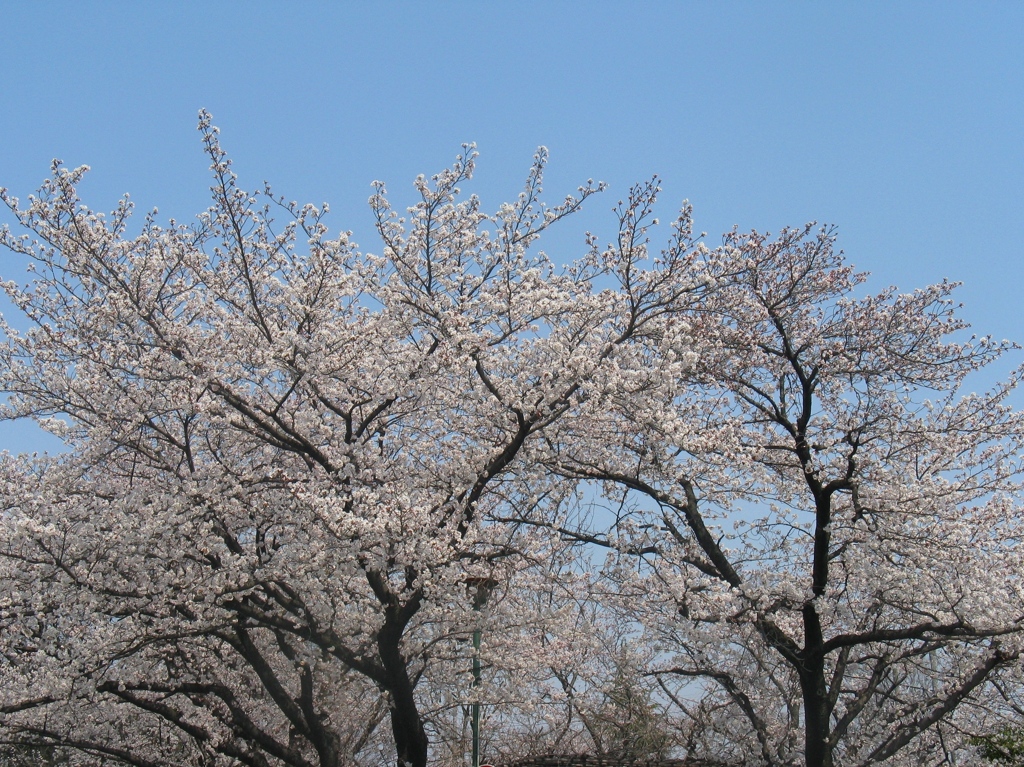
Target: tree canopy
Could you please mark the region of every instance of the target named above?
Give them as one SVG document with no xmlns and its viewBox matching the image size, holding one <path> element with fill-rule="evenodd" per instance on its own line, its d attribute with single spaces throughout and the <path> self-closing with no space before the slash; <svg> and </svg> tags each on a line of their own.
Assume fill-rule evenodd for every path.
<svg viewBox="0 0 1024 767">
<path fill-rule="evenodd" d="M 191 224 L 134 223 L 128 198 L 107 216 L 86 207 L 76 190 L 87 169 L 60 165 L 27 204 L 0 192 L 25 233 L 3 229 L 0 244 L 30 259 L 34 280 L 4 287 L 32 327 L 22 332 L 5 323 L 0 369 L 7 418 L 34 418 L 66 442 L 66 454 L 3 457 L 0 527 L 0 742 L 21 752 L 85 764 L 220 765 L 463 764 L 468 703 L 484 701 L 491 757 L 587 750 L 624 759 L 671 757 L 699 765 L 841 765 L 954 763 L 1019 719 L 1021 631 L 1021 464 L 1024 417 L 1007 402 L 1019 375 L 983 394 L 967 393 L 970 378 L 1014 346 L 968 335 L 948 282 L 907 293 L 871 292 L 835 248 L 835 230 L 810 225 L 772 235 L 730 231 L 714 249 L 695 233 L 685 204 L 661 249 L 653 246 L 658 179 L 636 186 L 615 208 L 618 235 L 607 247 L 589 233 L 578 259 L 556 261 L 537 248 L 538 238 L 604 188 L 590 181 L 554 206 L 542 201 L 545 149 L 539 149 L 519 197 L 490 214 L 461 190 L 475 172 L 476 150 L 467 145 L 449 170 L 415 181 L 416 202 L 401 214 L 380 182 L 370 198 L 380 246 L 370 253 L 325 226 L 327 209 L 242 190 L 206 113 L 198 125 L 213 171 L 212 205 Z M 479 685 L 470 670 L 474 651 L 485 669 Z"/>
</svg>

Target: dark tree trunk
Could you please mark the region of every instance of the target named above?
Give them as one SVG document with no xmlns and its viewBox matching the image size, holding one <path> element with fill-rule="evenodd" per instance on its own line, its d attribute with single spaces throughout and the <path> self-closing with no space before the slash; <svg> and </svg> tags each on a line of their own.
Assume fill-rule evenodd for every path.
<svg viewBox="0 0 1024 767">
<path fill-rule="evenodd" d="M 400 645 L 403 631 L 408 620 L 418 607 L 419 601 L 418 596 L 403 608 L 388 610 L 384 626 L 378 636 L 377 642 L 379 657 L 385 673 L 385 685 L 390 697 L 390 714 L 397 755 L 397 767 L 426 767 L 428 752 L 428 740 L 422 719 L 415 701 L 413 681 L 410 677 L 406 658 L 401 654 Z"/>
<path fill-rule="evenodd" d="M 398 767 L 425 767 L 427 762 L 428 748 L 428 739 L 412 693 L 412 688 L 409 684 L 404 693 L 392 689 L 392 704 L 390 710 L 391 721 L 396 747 Z"/>
<path fill-rule="evenodd" d="M 832 750 L 828 742 L 830 716 L 823 664 L 812 661 L 806 669 L 800 674 L 800 678 L 804 708 L 805 762 L 806 767 L 833 767 Z"/>
<path fill-rule="evenodd" d="M 803 608 L 805 643 L 798 668 L 804 708 L 805 762 L 806 767 L 833 767 L 832 750 L 828 742 L 831 711 L 825 674 L 825 657 L 822 651 L 823 639 L 820 619 L 813 603 L 809 602 Z"/>
</svg>

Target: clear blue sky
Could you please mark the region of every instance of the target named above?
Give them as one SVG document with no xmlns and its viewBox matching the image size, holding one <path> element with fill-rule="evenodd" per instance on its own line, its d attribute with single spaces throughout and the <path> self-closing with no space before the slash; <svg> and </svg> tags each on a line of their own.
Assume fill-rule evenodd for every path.
<svg viewBox="0 0 1024 767">
<path fill-rule="evenodd" d="M 352 230 L 365 249 L 375 250 L 366 203 L 371 179 L 384 179 L 399 202 L 410 199 L 412 177 L 444 168 L 464 141 L 477 141 L 482 158 L 473 188 L 490 208 L 516 194 L 537 144 L 552 151 L 547 190 L 556 199 L 590 176 L 612 186 L 546 250 L 567 261 L 579 253 L 585 228 L 611 237 L 610 208 L 632 183 L 656 173 L 664 178 L 664 218 L 688 197 L 712 244 L 730 226 L 772 230 L 813 220 L 839 225 L 840 243 L 854 264 L 873 273 L 871 285 L 911 288 L 946 277 L 964 282 L 965 314 L 980 332 L 1024 341 L 1024 44 L 1024 2 L 700 3 L 517 3 L 0 2 L 0 184 L 25 197 L 45 175 L 51 158 L 94 167 L 83 194 L 95 207 L 108 208 L 127 191 L 142 209 L 158 206 L 162 215 L 186 220 L 206 206 L 207 167 L 195 129 L 197 109 L 210 109 L 243 183 L 256 188 L 268 179 L 286 198 L 331 203 L 333 226 Z M 0 447 L 17 450 L 49 446 L 30 429 L 7 426 L 0 433 Z M 0 276 L 21 279 L 22 264 L 0 253 Z"/>
</svg>

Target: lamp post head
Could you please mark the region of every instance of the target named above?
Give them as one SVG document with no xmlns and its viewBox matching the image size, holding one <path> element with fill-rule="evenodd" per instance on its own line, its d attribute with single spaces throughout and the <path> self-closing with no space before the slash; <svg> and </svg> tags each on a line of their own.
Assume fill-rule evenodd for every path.
<svg viewBox="0 0 1024 767">
<path fill-rule="evenodd" d="M 485 576 L 472 576 L 466 578 L 466 582 L 467 590 L 471 591 L 473 598 L 473 604 L 474 610 L 481 610 L 489 598 L 494 588 L 498 585 L 498 581 L 493 578 Z"/>
</svg>

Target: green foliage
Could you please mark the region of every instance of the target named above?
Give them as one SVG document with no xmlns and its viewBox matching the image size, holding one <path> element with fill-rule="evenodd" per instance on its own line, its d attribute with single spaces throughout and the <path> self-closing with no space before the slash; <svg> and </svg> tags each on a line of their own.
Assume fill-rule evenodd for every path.
<svg viewBox="0 0 1024 767">
<path fill-rule="evenodd" d="M 14 744 L 0 745 L 0 767 L 52 767 L 67 763 L 67 755 L 52 745 Z"/>
<path fill-rule="evenodd" d="M 985 760 L 1015 767 L 1024 767 L 1024 728 L 1005 727 L 996 733 L 976 737 L 971 739 L 971 744 L 979 747 L 981 755 Z"/>
<path fill-rule="evenodd" d="M 666 719 L 663 711 L 652 699 L 650 688 L 643 685 L 636 668 L 624 657 L 617 663 L 615 675 L 605 693 L 604 705 L 598 715 L 595 728 L 603 752 L 625 761 L 639 761 L 663 758 L 672 743 L 666 728 Z"/>
</svg>

